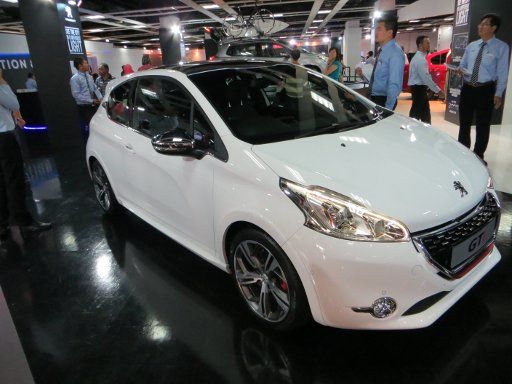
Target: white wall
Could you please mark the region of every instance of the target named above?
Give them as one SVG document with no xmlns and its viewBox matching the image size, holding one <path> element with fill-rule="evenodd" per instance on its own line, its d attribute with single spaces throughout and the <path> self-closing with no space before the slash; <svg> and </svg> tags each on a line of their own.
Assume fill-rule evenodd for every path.
<svg viewBox="0 0 512 384">
<path fill-rule="evenodd" d="M 504 111 L 503 115 L 502 124 L 512 124 L 512 60 L 511 62 L 509 72 L 507 88 L 507 92 L 504 107 Z"/>
<path fill-rule="evenodd" d="M 113 47 L 113 44 L 109 43 L 90 41 L 85 40 L 85 46 L 88 56 L 96 57 L 98 65 L 104 62 L 108 64 L 110 69 L 110 73 L 115 77 L 119 77 L 121 73 L 121 65 L 130 64 L 135 71 L 141 66 L 141 60 L 144 53 L 143 49 L 128 49 Z"/>
<path fill-rule="evenodd" d="M 25 35 L 18 35 L 14 34 L 0 33 L 0 53 L 28 53 L 29 51 Z"/>
<path fill-rule="evenodd" d="M 417 49 L 416 44 L 416 38 L 420 35 L 424 35 L 430 37 L 431 47 L 432 51 L 436 50 L 438 40 L 437 36 L 437 32 L 414 32 L 416 31 L 407 32 L 401 31 L 396 37 L 396 41 L 398 45 L 403 46 L 406 53 L 411 52 L 416 52 Z"/>
</svg>

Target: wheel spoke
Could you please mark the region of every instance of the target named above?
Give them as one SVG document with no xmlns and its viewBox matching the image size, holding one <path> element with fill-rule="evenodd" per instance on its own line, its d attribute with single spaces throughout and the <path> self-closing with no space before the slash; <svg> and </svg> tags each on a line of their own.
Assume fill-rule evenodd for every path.
<svg viewBox="0 0 512 384">
<path fill-rule="evenodd" d="M 272 296 L 281 309 L 285 312 L 287 312 L 289 308 L 289 301 L 287 295 L 283 292 L 278 289 L 278 288 L 271 286 L 270 288 L 270 292 Z"/>
<path fill-rule="evenodd" d="M 94 172 L 93 174 L 93 178 L 96 183 L 101 186 L 104 186 L 104 182 L 100 175 L 99 176 L 97 172 Z"/>
<path fill-rule="evenodd" d="M 268 274 L 275 270 L 277 268 L 279 268 L 279 265 L 277 261 L 274 257 L 270 252 L 268 252 L 267 257 L 265 264 L 264 271 Z"/>
<path fill-rule="evenodd" d="M 263 283 L 259 298 L 259 310 L 261 314 L 264 318 L 269 318 L 270 314 L 270 309 L 269 296 L 267 283 Z"/>
<path fill-rule="evenodd" d="M 254 270 L 258 269 L 251 256 L 251 251 L 249 247 L 247 242 L 242 242 L 239 247 L 244 258 L 249 264 L 252 268 Z"/>
<path fill-rule="evenodd" d="M 258 274 L 251 272 L 248 272 L 237 275 L 237 279 L 240 285 L 249 285 L 257 283 L 257 282 L 262 280 L 262 277 Z"/>
</svg>

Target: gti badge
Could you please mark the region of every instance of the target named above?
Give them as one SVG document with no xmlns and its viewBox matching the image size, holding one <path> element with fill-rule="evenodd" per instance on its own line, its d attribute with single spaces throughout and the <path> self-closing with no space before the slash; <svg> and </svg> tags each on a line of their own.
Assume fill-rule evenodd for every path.
<svg viewBox="0 0 512 384">
<path fill-rule="evenodd" d="M 461 194 L 461 197 L 463 197 L 469 193 L 467 191 L 461 183 L 460 181 L 454 181 L 453 185 L 455 190 L 459 190 Z"/>
</svg>

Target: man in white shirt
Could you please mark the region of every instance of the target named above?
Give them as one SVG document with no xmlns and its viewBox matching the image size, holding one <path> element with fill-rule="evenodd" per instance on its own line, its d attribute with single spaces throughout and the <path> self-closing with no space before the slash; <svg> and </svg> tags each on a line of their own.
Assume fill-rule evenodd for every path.
<svg viewBox="0 0 512 384">
<path fill-rule="evenodd" d="M 427 90 L 429 89 L 441 98 L 444 98 L 444 93 L 433 80 L 429 72 L 429 69 L 426 57 L 430 49 L 430 41 L 428 37 L 420 35 L 416 38 L 417 51 L 410 63 L 408 85 L 410 86 L 412 97 L 412 104 L 409 116 L 417 119 L 429 124 L 431 123 L 431 115 Z"/>
</svg>

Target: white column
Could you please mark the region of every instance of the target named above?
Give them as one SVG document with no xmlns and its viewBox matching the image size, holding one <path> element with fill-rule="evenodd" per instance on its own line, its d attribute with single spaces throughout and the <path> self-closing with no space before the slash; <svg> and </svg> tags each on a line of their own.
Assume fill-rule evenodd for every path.
<svg viewBox="0 0 512 384">
<path fill-rule="evenodd" d="M 511 62 L 509 72 L 507 88 L 507 94 L 505 100 L 504 107 L 504 111 L 502 120 L 502 124 L 512 124 L 512 60 Z"/>
<path fill-rule="evenodd" d="M 343 49 L 344 61 L 345 65 L 351 67 L 351 74 L 353 76 L 356 65 L 361 61 L 360 52 L 361 43 L 362 35 L 362 29 L 359 24 L 359 20 L 351 20 L 346 22 L 344 35 L 343 42 Z"/>
</svg>

